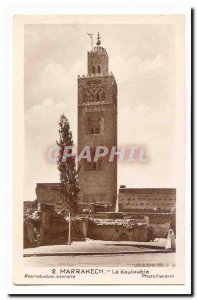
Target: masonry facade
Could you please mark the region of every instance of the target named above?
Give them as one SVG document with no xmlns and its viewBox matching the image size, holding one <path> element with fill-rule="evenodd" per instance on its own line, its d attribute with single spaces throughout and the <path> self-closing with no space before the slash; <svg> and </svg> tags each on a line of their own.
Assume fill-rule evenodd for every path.
<svg viewBox="0 0 197 300">
<path fill-rule="evenodd" d="M 167 212 L 173 212 L 176 207 L 176 189 L 170 188 L 146 188 L 142 189 L 138 188 L 129 188 L 123 187 L 119 189 L 118 199 L 119 207 L 119 211 L 127 212 L 132 211 L 139 211 L 144 212 L 142 211 Z"/>
<path fill-rule="evenodd" d="M 101 158 L 96 162 L 93 161 L 96 146 L 107 146 L 109 150 L 113 146 L 117 146 L 117 85 L 114 75 L 108 71 L 109 58 L 106 49 L 100 46 L 101 45 L 99 34 L 97 44 L 92 50 L 87 53 L 88 64 L 87 71 L 87 76 L 78 76 L 78 144 L 79 152 L 85 146 L 89 146 L 91 150 L 91 162 L 84 158 L 79 163 L 80 170 L 79 175 L 80 199 L 80 203 L 86 204 L 97 203 L 106 204 L 112 207 L 115 207 L 117 192 L 117 161 L 109 162 L 107 157 Z"/>
<path fill-rule="evenodd" d="M 63 204 L 64 196 L 61 188 L 61 184 L 59 183 L 37 183 L 36 190 L 35 189 L 36 194 L 36 198 L 37 202 L 39 202 L 51 205 L 58 209 L 62 209 L 65 208 Z"/>
</svg>

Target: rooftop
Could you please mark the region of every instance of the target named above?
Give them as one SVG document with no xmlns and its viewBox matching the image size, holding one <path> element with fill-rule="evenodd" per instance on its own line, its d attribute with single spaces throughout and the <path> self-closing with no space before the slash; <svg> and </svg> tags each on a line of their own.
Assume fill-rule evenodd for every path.
<svg viewBox="0 0 197 300">
<path fill-rule="evenodd" d="M 174 188 L 128 188 L 124 187 L 126 188 L 121 188 L 119 189 L 119 193 L 123 193 L 128 194 L 133 193 L 142 194 L 146 193 L 155 194 L 167 193 L 176 194 L 176 189 Z"/>
</svg>

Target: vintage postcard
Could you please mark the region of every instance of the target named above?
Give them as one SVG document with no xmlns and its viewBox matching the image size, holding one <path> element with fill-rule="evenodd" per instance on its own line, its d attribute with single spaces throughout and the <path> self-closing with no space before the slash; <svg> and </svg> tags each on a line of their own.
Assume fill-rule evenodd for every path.
<svg viewBox="0 0 197 300">
<path fill-rule="evenodd" d="M 186 123 L 185 50 L 185 15 L 164 15 L 86 16 L 14 16 L 14 204 L 14 285 L 69 284 L 144 284 L 183 285 L 185 281 L 185 160 L 186 143 L 185 139 Z"/>
</svg>

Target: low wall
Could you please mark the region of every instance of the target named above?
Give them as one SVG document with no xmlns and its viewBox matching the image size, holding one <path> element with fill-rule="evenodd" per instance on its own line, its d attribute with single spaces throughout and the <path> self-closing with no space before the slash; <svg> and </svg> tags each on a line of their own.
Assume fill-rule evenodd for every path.
<svg viewBox="0 0 197 300">
<path fill-rule="evenodd" d="M 148 241 L 149 239 L 149 232 L 148 228 L 146 224 L 139 225 L 135 224 L 131 228 L 127 228 L 123 226 L 105 225 L 97 225 L 92 223 L 88 225 L 88 227 L 87 234 L 89 238 L 97 240 L 116 241 L 144 241 Z"/>
<path fill-rule="evenodd" d="M 114 220 L 118 219 L 122 219 L 124 218 L 122 213 L 120 212 L 95 212 L 93 213 L 88 213 L 78 214 L 78 216 L 83 218 L 100 219 L 110 219 Z"/>
<path fill-rule="evenodd" d="M 167 238 L 170 228 L 170 223 L 166 223 L 162 224 L 150 224 L 151 238 L 152 240 L 156 238 Z"/>
<path fill-rule="evenodd" d="M 166 238 L 168 234 L 169 230 L 172 226 L 171 218 L 170 214 L 151 214 L 148 216 L 137 214 L 128 214 L 123 217 L 122 213 L 106 212 L 108 213 L 95 213 L 91 215 L 91 219 L 86 215 L 79 215 L 73 219 L 71 228 L 72 232 L 72 240 L 78 241 L 87 238 L 98 240 L 124 241 L 148 241 L 153 240 L 156 238 Z M 65 213 L 54 209 L 53 205 L 41 204 L 37 203 L 37 208 L 35 205 L 30 207 L 28 206 L 24 211 L 24 247 L 32 247 L 40 245 L 66 244 L 68 240 L 68 220 Z M 174 217 L 174 227 L 176 226 Z"/>
<path fill-rule="evenodd" d="M 66 217 L 65 213 L 61 213 L 56 211 L 52 205 L 43 204 L 37 203 L 37 206 L 30 210 L 29 211 L 25 210 L 24 219 L 24 247 L 34 247 L 40 245 L 67 244 L 68 239 L 68 220 Z M 83 223 L 82 219 L 73 219 L 71 228 L 72 232 L 72 240 L 82 240 L 85 238 L 83 232 Z"/>
<path fill-rule="evenodd" d="M 42 245 L 53 244 L 63 244 L 67 243 L 68 239 L 68 232 L 69 224 L 68 219 L 65 218 L 65 216 L 58 215 L 57 212 L 55 212 L 48 214 L 44 213 L 42 214 L 41 233 L 41 243 Z M 72 240 L 74 241 L 78 241 L 86 239 L 83 233 L 83 221 L 79 219 L 72 219 L 71 226 L 71 232 Z"/>
<path fill-rule="evenodd" d="M 24 223 L 24 246 L 25 248 L 30 247 L 34 247 L 36 244 L 35 238 L 34 227 L 32 223 L 25 220 Z"/>
</svg>

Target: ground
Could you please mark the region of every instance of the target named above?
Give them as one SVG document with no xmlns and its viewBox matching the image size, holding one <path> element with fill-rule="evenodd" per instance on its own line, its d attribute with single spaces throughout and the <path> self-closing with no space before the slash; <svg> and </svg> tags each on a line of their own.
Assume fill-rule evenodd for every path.
<svg viewBox="0 0 197 300">
<path fill-rule="evenodd" d="M 70 267 L 88 267 L 92 266 L 93 267 L 97 266 L 102 267 L 128 267 L 133 266 L 138 267 L 161 267 L 174 266 L 175 258 L 175 253 L 156 253 L 152 254 L 148 253 L 142 254 L 135 254 L 113 255 L 98 255 L 94 256 L 86 255 L 87 256 L 82 255 L 74 256 L 53 256 L 47 257 L 49 256 L 35 257 L 24 257 L 24 263 L 26 267 Z"/>
<path fill-rule="evenodd" d="M 24 249 L 24 260 L 25 266 L 38 266 L 42 267 L 61 266 L 103 266 L 125 267 L 132 266 L 173 266 L 175 263 L 175 253 L 170 250 L 165 250 L 161 244 L 153 243 L 127 242 L 92 241 L 87 241 L 85 242 L 75 242 L 70 245 L 64 245 L 42 246 L 34 248 L 30 248 Z"/>
<path fill-rule="evenodd" d="M 28 248 L 24 249 L 24 256 L 41 255 L 39 256 L 46 255 L 69 255 L 74 253 L 77 254 L 81 254 L 81 253 L 85 254 L 89 253 L 94 254 L 108 254 L 106 253 L 117 254 L 139 252 L 153 252 L 161 250 L 164 250 L 165 245 L 161 243 L 151 242 L 142 242 L 120 241 L 115 241 L 91 240 L 80 242 L 74 242 L 70 245 L 61 245 L 43 246 L 32 248 Z"/>
</svg>

